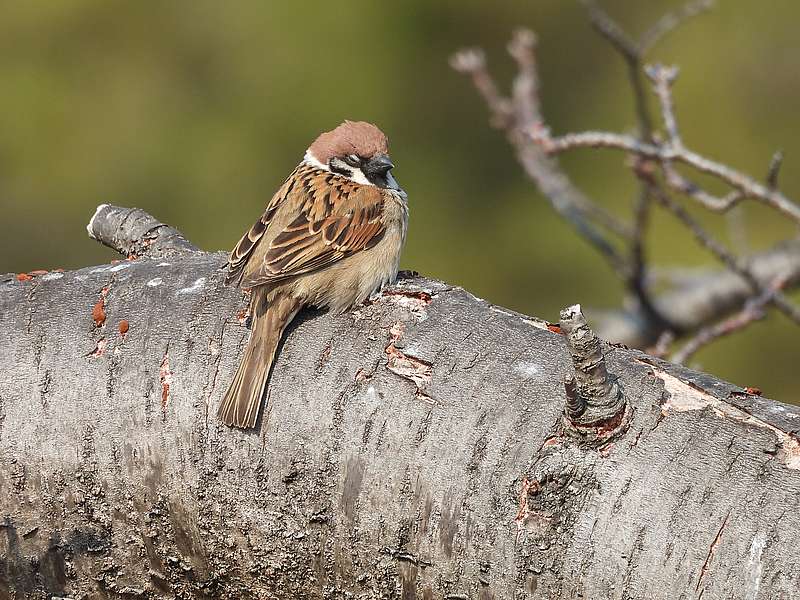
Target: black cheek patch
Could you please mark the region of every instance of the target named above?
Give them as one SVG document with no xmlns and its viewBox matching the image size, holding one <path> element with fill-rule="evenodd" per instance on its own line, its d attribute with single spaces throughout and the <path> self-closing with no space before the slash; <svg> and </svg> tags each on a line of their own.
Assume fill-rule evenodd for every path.
<svg viewBox="0 0 800 600">
<path fill-rule="evenodd" d="M 352 176 L 352 170 L 346 168 L 343 164 L 338 161 L 331 160 L 329 163 L 329 167 L 332 172 L 342 175 L 348 178 Z"/>
</svg>

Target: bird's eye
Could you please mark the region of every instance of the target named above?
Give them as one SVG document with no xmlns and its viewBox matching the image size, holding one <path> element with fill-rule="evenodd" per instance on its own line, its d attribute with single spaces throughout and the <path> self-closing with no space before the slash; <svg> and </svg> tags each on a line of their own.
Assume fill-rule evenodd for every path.
<svg viewBox="0 0 800 600">
<path fill-rule="evenodd" d="M 354 154 L 350 154 L 345 157 L 344 160 L 347 164 L 351 166 L 356 167 L 360 165 L 361 161 L 358 155 Z"/>
</svg>

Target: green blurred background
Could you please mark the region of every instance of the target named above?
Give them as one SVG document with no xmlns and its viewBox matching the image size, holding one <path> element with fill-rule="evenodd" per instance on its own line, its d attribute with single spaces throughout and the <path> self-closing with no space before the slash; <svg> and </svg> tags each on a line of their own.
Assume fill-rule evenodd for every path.
<svg viewBox="0 0 800 600">
<path fill-rule="evenodd" d="M 597 309 L 620 305 L 622 288 L 601 258 L 555 215 L 522 173 L 502 135 L 488 126 L 485 107 L 466 80 L 448 67 L 448 56 L 459 47 L 478 44 L 488 51 L 491 68 L 505 86 L 514 69 L 504 50 L 512 28 L 523 25 L 537 30 L 545 114 L 557 133 L 592 128 L 628 130 L 635 124 L 624 64 L 590 28 L 583 8 L 571 0 L 350 2 L 285 3 L 257 1 L 176 0 L 162 3 L 97 0 L 54 0 L 47 2 L 6 2 L 0 12 L 0 214 L 3 236 L 0 272 L 81 266 L 108 261 L 115 255 L 88 239 L 84 227 L 98 203 L 139 206 L 182 230 L 194 242 L 207 249 L 229 249 L 255 218 L 316 135 L 346 118 L 376 121 L 389 135 L 398 179 L 410 195 L 412 222 L 402 266 L 459 284 L 487 300 L 555 321 L 560 307 L 579 301 Z M 775 148 L 787 151 L 781 187 L 800 200 L 800 138 L 796 131 L 800 84 L 799 3 L 788 0 L 761 3 L 729 0 L 682 28 L 657 47 L 651 58 L 683 67 L 675 94 L 685 141 L 694 149 L 761 177 Z M 796 375 L 800 330 L 773 314 L 767 320 L 698 354 L 695 365 L 784 401 L 800 403 L 800 382 Z M 585 191 L 616 212 L 626 215 L 636 187 L 619 153 L 580 151 L 563 157 L 563 165 Z M 714 264 L 667 214 L 655 216 L 649 248 L 653 263 L 668 265 Z M 607 0 L 604 6 L 632 32 L 641 33 L 661 13 L 680 4 L 673 1 Z M 750 243 L 755 250 L 794 233 L 793 228 L 770 211 L 751 204 L 743 211 Z M 724 240 L 725 218 L 695 211 Z"/>
</svg>

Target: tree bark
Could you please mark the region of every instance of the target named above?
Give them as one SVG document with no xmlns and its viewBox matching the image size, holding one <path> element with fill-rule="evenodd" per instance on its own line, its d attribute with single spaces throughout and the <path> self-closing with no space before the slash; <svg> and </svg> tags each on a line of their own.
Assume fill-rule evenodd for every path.
<svg viewBox="0 0 800 600">
<path fill-rule="evenodd" d="M 223 286 L 224 254 L 197 252 L 185 239 L 155 258 L 128 239 L 118 247 L 135 247 L 144 255 L 136 260 L 19 280 L 11 274 L 0 278 L 0 598 L 400 598 L 404 599 L 687 598 L 792 598 L 800 591 L 800 453 L 798 408 L 757 397 L 731 384 L 622 348 L 603 345 L 607 365 L 631 410 L 626 427 L 599 445 L 564 429 L 565 381 L 574 368 L 563 336 L 536 320 L 489 304 L 456 287 L 408 274 L 372 302 L 340 316 L 306 310 L 289 331 L 275 364 L 263 413 L 254 431 L 229 430 L 216 420 L 216 410 L 248 335 L 241 292 Z"/>
</svg>

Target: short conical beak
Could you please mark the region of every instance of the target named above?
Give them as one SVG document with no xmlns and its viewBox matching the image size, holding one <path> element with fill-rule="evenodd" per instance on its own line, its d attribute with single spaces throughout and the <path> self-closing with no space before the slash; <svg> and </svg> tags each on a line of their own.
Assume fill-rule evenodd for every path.
<svg viewBox="0 0 800 600">
<path fill-rule="evenodd" d="M 391 189 L 402 192 L 402 190 L 392 174 L 391 169 L 395 167 L 388 155 L 384 154 L 379 154 L 370 159 L 363 167 L 363 170 L 368 179 L 380 187 Z"/>
<path fill-rule="evenodd" d="M 382 154 L 376 156 L 369 160 L 365 168 L 367 172 L 385 176 L 388 171 L 395 167 L 388 155 Z"/>
</svg>

